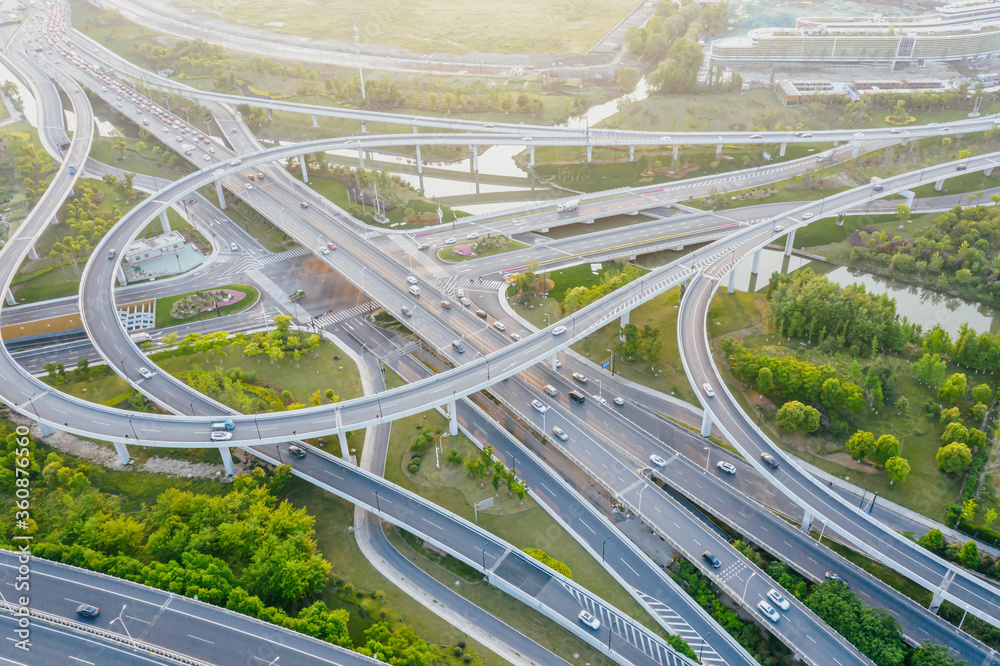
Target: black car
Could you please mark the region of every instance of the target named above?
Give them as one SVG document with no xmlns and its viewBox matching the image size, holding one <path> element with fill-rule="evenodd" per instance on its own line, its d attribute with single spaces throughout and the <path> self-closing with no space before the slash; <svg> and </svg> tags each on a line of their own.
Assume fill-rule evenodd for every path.
<svg viewBox="0 0 1000 666">
<path fill-rule="evenodd" d="M 300 447 L 296 445 L 290 445 L 288 448 L 288 452 L 292 455 L 298 458 L 303 458 L 306 454 L 305 450 Z"/>
<path fill-rule="evenodd" d="M 702 558 L 714 568 L 721 568 L 721 563 L 719 559 L 708 551 L 704 551 L 702 554 Z"/>
<path fill-rule="evenodd" d="M 826 579 L 831 581 L 838 582 L 844 585 L 847 589 L 851 589 L 849 583 L 838 574 L 833 572 L 825 572 Z"/>
<path fill-rule="evenodd" d="M 80 617 L 92 619 L 98 617 L 100 612 L 98 607 L 86 604 L 82 604 L 77 607 L 76 612 Z"/>
<path fill-rule="evenodd" d="M 574 390 L 569 392 L 569 397 L 573 400 L 579 403 L 585 402 L 585 396 Z"/>
<path fill-rule="evenodd" d="M 778 469 L 779 465 L 778 461 L 774 457 L 767 453 L 761 453 L 760 459 L 766 464 L 773 469 Z"/>
</svg>

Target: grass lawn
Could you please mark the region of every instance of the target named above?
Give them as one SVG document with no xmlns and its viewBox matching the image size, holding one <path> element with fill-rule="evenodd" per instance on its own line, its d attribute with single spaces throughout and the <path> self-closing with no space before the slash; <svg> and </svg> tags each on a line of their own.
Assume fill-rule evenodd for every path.
<svg viewBox="0 0 1000 666">
<path fill-rule="evenodd" d="M 553 6 L 520 0 L 511 3 L 497 0 L 451 4 L 444 7 L 429 0 L 418 0 L 404 5 L 386 0 L 346 0 L 338 4 L 336 13 L 323 12 L 320 5 L 286 3 L 279 0 L 198 1 L 180 0 L 177 5 L 187 11 L 224 18 L 236 24 L 318 39 L 353 40 L 352 25 L 360 26 L 361 42 L 370 48 L 376 45 L 396 46 L 420 53 L 442 52 L 467 53 L 484 50 L 500 53 L 585 53 L 631 9 L 632 5 L 608 0 L 597 0 L 580 5 Z"/>
<path fill-rule="evenodd" d="M 156 177 L 172 181 L 194 172 L 195 169 L 187 159 L 180 157 L 176 161 L 177 167 L 167 166 L 167 159 L 159 160 L 154 158 L 152 154 L 152 146 L 159 145 L 168 159 L 176 154 L 173 149 L 163 148 L 161 143 L 152 138 L 144 142 L 147 146 L 140 152 L 137 147 L 140 140 L 128 137 L 123 139 L 126 145 L 126 152 L 123 160 L 120 155 L 113 147 L 115 139 L 108 137 L 95 137 L 91 153 L 93 158 L 105 164 L 119 169 L 123 172 L 132 172 Z"/>
<path fill-rule="evenodd" d="M 442 248 L 438 251 L 438 255 L 442 260 L 450 262 L 461 262 L 500 254 L 529 247 L 528 244 L 502 236 L 492 236 L 487 239 L 478 241 L 465 241 Z M 471 245 L 476 245 L 474 256 L 470 256 L 454 253 L 454 247 L 461 245 Z M 485 243 L 489 245 L 485 249 L 481 249 Z"/>
<path fill-rule="evenodd" d="M 506 489 L 502 487 L 494 508 L 479 512 L 479 525 L 520 548 L 536 547 L 545 550 L 553 557 L 567 564 L 572 571 L 574 580 L 656 631 L 660 628 L 617 582 L 613 580 L 591 556 L 557 525 L 544 509 L 526 498 L 522 506 L 515 498 L 508 498 Z M 446 432 L 447 420 L 437 412 L 433 411 L 397 420 L 393 425 L 386 468 L 386 479 L 412 491 L 471 521 L 476 519 L 470 503 L 494 495 L 490 484 L 480 489 L 478 482 L 470 479 L 464 469 L 450 469 L 442 454 L 440 471 L 435 466 L 434 452 L 429 449 L 417 475 L 412 475 L 404 467 L 413 455 L 409 448 L 418 435 L 427 430 L 433 433 Z M 454 448 L 464 455 L 475 447 L 463 434 L 455 437 L 444 438 L 444 453 Z M 551 645 L 543 639 L 542 645 Z M 511 618 L 501 617 L 510 623 Z"/>
<path fill-rule="evenodd" d="M 715 346 L 715 356 L 724 378 L 747 413 L 762 415 L 761 427 L 779 446 L 824 470 L 890 500 L 936 520 L 943 519 L 946 504 L 956 501 L 963 482 L 963 474 L 945 474 L 939 471 L 935 459 L 944 427 L 924 411 L 924 403 L 939 404 L 936 391 L 918 384 L 908 369 L 906 359 L 891 355 L 882 355 L 895 369 L 896 391 L 886 399 L 887 405 L 881 412 L 867 411 L 854 417 L 854 428 L 873 432 L 876 437 L 887 433 L 896 436 L 902 443 L 901 456 L 908 460 L 912 471 L 904 484 L 892 484 L 885 473 L 866 462 L 860 464 L 850 458 L 841 443 L 823 437 L 781 432 L 775 426 L 776 406 L 768 400 L 761 400 L 758 393 L 739 386 L 728 371 L 720 348 Z M 818 364 L 828 363 L 846 378 L 853 360 L 846 349 L 831 357 L 797 339 L 777 341 L 767 334 L 753 334 L 744 338 L 744 345 L 778 355 L 793 354 L 803 360 Z M 907 415 L 899 415 L 892 405 L 899 396 L 906 397 L 910 405 Z M 971 424 L 969 413 L 971 401 L 960 404 L 967 426 Z M 970 384 L 981 382 L 977 376 L 970 375 Z M 958 367 L 950 366 L 948 372 L 962 372 Z"/>
<path fill-rule="evenodd" d="M 869 226 L 886 233 L 890 238 L 897 235 L 909 238 L 919 231 L 923 231 L 933 226 L 934 221 L 941 215 L 940 212 L 914 216 L 905 226 L 905 230 L 899 231 L 899 221 L 894 214 L 884 215 L 861 215 L 845 217 L 843 226 L 837 226 L 835 218 L 817 220 L 796 232 L 795 247 L 825 257 L 833 264 L 848 265 L 852 247 L 848 240 L 851 231 Z"/>
<path fill-rule="evenodd" d="M 940 190 L 935 189 L 935 184 L 927 184 L 914 189 L 916 196 L 922 198 L 927 197 L 942 196 L 950 194 L 965 193 L 972 195 L 979 191 L 994 188 L 1000 186 L 1000 171 L 994 171 L 993 175 L 986 177 L 984 172 L 964 173 L 956 172 L 956 175 L 945 180 Z M 969 196 L 964 203 L 968 205 L 977 204 L 992 205 L 989 196 L 981 197 Z"/>
<path fill-rule="evenodd" d="M 218 308 L 218 312 L 214 309 L 185 318 L 176 318 L 171 315 L 171 309 L 175 302 L 186 297 L 191 296 L 194 292 L 156 299 L 156 327 L 161 329 L 218 317 L 239 313 L 255 305 L 261 296 L 255 287 L 244 284 L 232 284 L 213 288 L 213 289 L 230 289 L 245 293 L 247 297 L 236 303 Z"/>
</svg>

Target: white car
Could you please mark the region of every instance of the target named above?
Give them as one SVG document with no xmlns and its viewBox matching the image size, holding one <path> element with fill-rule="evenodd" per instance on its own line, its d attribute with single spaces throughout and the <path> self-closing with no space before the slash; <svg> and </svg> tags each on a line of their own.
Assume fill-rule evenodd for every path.
<svg viewBox="0 0 1000 666">
<path fill-rule="evenodd" d="M 148 379 L 152 378 L 152 374 L 148 369 L 144 367 L 139 367 L 138 370 L 141 376 L 147 379 Z"/>
<path fill-rule="evenodd" d="M 899 128 L 892 128 L 891 130 L 890 128 L 890 133 L 894 134 L 898 134 L 902 132 L 903 130 Z"/>
<path fill-rule="evenodd" d="M 321 253 L 324 255 L 328 255 L 331 253 L 330 252 L 329 248 L 325 247 L 325 246 L 321 248 Z"/>
<path fill-rule="evenodd" d="M 213 431 L 210 436 L 211 441 L 225 441 L 231 439 L 233 433 L 226 431 Z"/>
<path fill-rule="evenodd" d="M 582 384 L 588 383 L 588 378 L 581 373 L 572 373 L 572 378 Z"/>
<path fill-rule="evenodd" d="M 418 279 L 416 277 L 412 276 L 408 276 L 406 279 L 408 283 L 412 285 L 416 285 L 418 283 Z"/>
<path fill-rule="evenodd" d="M 234 242 L 233 241 L 230 245 L 230 250 L 234 252 L 238 251 L 238 245 Z"/>
<path fill-rule="evenodd" d="M 728 462 L 724 461 L 717 462 L 717 468 L 723 472 L 732 475 L 736 474 L 736 470 L 735 466 Z"/>
<path fill-rule="evenodd" d="M 757 605 L 758 610 L 769 619 L 772 623 L 776 623 L 780 620 L 780 616 L 768 602 L 761 600 Z"/>
<path fill-rule="evenodd" d="M 661 457 L 655 454 L 650 456 L 650 461 L 654 464 L 659 467 L 663 467 L 666 465 L 666 461 Z"/>
<path fill-rule="evenodd" d="M 562 441 L 568 440 L 568 434 L 564 430 L 557 426 L 553 427 L 553 433 Z"/>
<path fill-rule="evenodd" d="M 252 185 L 249 183 L 245 183 L 245 186 L 246 190 L 250 191 L 253 190 L 253 185 Z"/>
<path fill-rule="evenodd" d="M 534 409 L 540 413 L 544 413 L 547 411 L 548 407 L 543 403 L 539 400 L 535 399 L 531 403 Z"/>
<path fill-rule="evenodd" d="M 566 327 L 561 325 L 553 329 L 552 333 L 554 336 L 558 336 L 562 334 L 566 331 Z"/>
<path fill-rule="evenodd" d="M 461 298 L 465 296 L 464 290 L 462 289 L 458 289 L 456 293 L 457 297 Z"/>
<path fill-rule="evenodd" d="M 449 238 L 445 240 L 444 244 L 447 245 L 453 244 L 457 242 L 457 238 Z"/>
<path fill-rule="evenodd" d="M 779 592 L 773 588 L 768 591 L 767 596 L 774 605 L 784 611 L 787 611 L 790 607 L 789 601 Z"/>
<path fill-rule="evenodd" d="M 478 239 L 479 235 L 478 233 L 474 232 L 467 234 L 467 240 L 473 240 Z"/>
<path fill-rule="evenodd" d="M 471 306 L 471 301 L 467 298 L 465 297 L 461 297 L 460 301 L 463 306 L 467 307 Z"/>
<path fill-rule="evenodd" d="M 814 216 L 813 213 L 807 212 L 802 215 L 802 219 L 805 220 L 811 219 Z"/>
<path fill-rule="evenodd" d="M 209 162 L 207 161 L 211 161 L 211 157 L 207 154 L 203 156 L 204 161 Z"/>
<path fill-rule="evenodd" d="M 594 396 L 594 400 L 603 405 L 607 405 L 607 400 L 605 399 L 601 396 Z"/>
<path fill-rule="evenodd" d="M 623 406 L 625 403 L 624 399 L 620 397 L 615 397 L 613 401 L 616 406 Z"/>
<path fill-rule="evenodd" d="M 232 166 L 236 166 L 240 164 L 242 160 L 240 159 L 235 159 L 231 161 L 230 161 L 229 165 Z"/>
<path fill-rule="evenodd" d="M 703 389 L 706 395 L 711 398 L 715 396 L 715 393 L 713 388 L 707 383 L 706 383 L 704 384 L 703 385 Z"/>
<path fill-rule="evenodd" d="M 519 341 L 523 338 L 522 337 L 519 333 L 513 332 L 510 335 L 511 339 L 515 341 Z"/>
<path fill-rule="evenodd" d="M 585 625 L 594 630 L 600 629 L 600 621 L 586 610 L 582 610 L 578 615 L 578 619 Z"/>
<path fill-rule="evenodd" d="M 497 330 L 501 331 L 505 331 L 506 327 L 504 323 L 499 321 L 495 321 L 493 325 Z"/>
</svg>

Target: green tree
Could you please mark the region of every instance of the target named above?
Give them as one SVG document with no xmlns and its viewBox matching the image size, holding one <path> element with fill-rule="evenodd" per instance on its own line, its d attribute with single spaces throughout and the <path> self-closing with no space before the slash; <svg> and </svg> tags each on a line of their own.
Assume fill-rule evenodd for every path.
<svg viewBox="0 0 1000 666">
<path fill-rule="evenodd" d="M 940 423 L 947 426 L 948 424 L 961 421 L 961 415 L 958 407 L 954 407 L 952 408 L 946 408 L 941 410 L 940 415 Z"/>
<path fill-rule="evenodd" d="M 928 641 L 925 641 L 920 648 L 913 655 L 910 662 L 910 666 L 966 666 L 966 661 L 958 659 L 952 655 L 950 649 L 945 646 L 937 644 L 932 644 Z"/>
<path fill-rule="evenodd" d="M 992 390 L 988 384 L 982 383 L 972 388 L 972 395 L 977 402 L 984 403 L 990 403 L 993 395 Z"/>
<path fill-rule="evenodd" d="M 966 567 L 974 570 L 978 568 L 980 563 L 980 556 L 977 544 L 972 539 L 963 544 L 958 553 L 958 559 L 961 564 Z"/>
<path fill-rule="evenodd" d="M 885 469 L 890 478 L 890 484 L 897 482 L 904 483 L 910 471 L 910 466 L 907 460 L 897 456 L 895 456 L 888 459 L 885 464 Z"/>
<path fill-rule="evenodd" d="M 946 542 L 943 534 L 940 529 L 934 528 L 923 536 L 919 538 L 918 543 L 924 548 L 933 552 L 939 552 L 943 550 Z"/>
<path fill-rule="evenodd" d="M 963 397 L 966 391 L 967 385 L 967 379 L 965 374 L 961 373 L 955 373 L 948 377 L 944 384 L 938 390 L 938 398 L 945 402 L 953 404 Z"/>
<path fill-rule="evenodd" d="M 893 436 L 888 434 L 884 434 L 878 438 L 875 444 L 875 452 L 872 458 L 876 465 L 884 466 L 889 459 L 898 456 L 900 449 L 900 442 Z"/>
<path fill-rule="evenodd" d="M 953 422 L 949 423 L 941 437 L 942 444 L 947 444 L 951 442 L 959 442 L 964 443 L 968 442 L 969 432 L 965 426 L 958 422 Z"/>
<path fill-rule="evenodd" d="M 624 67 L 617 72 L 617 82 L 623 92 L 629 94 L 633 92 L 641 78 L 639 71 L 632 67 Z"/>
<path fill-rule="evenodd" d="M 846 444 L 846 449 L 849 454 L 859 462 L 874 455 L 876 450 L 876 440 L 874 436 L 871 432 L 863 431 L 856 431 L 848 440 Z"/>
<path fill-rule="evenodd" d="M 971 452 L 967 445 L 961 442 L 953 442 L 940 448 L 936 455 L 936 461 L 940 469 L 945 472 L 954 472 L 968 467 L 971 463 Z"/>
<path fill-rule="evenodd" d="M 820 422 L 820 416 L 817 410 L 798 401 L 792 400 L 781 406 L 776 414 L 776 422 L 779 428 L 788 431 L 794 431 L 813 432 L 819 428 Z"/>
<path fill-rule="evenodd" d="M 969 498 L 963 502 L 960 516 L 963 521 L 967 522 L 971 522 L 975 514 L 977 507 L 977 500 Z"/>
<path fill-rule="evenodd" d="M 773 374 L 770 368 L 765 367 L 760 369 L 757 376 L 756 385 L 757 390 L 762 394 L 767 394 L 772 390 L 774 383 L 773 378 Z"/>
</svg>

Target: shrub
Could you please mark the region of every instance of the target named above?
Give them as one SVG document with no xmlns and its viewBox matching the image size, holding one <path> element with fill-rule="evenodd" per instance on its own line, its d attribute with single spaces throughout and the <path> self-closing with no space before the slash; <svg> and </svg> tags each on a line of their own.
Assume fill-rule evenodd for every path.
<svg viewBox="0 0 1000 666">
<path fill-rule="evenodd" d="M 417 473 L 419 469 L 419 465 L 411 463 L 408 467 L 408 471 L 412 474 L 416 474 Z"/>
<path fill-rule="evenodd" d="M 554 570 L 572 580 L 572 573 L 569 567 L 564 563 L 551 557 L 548 553 L 543 550 L 534 548 L 525 548 L 524 552 Z"/>
</svg>

